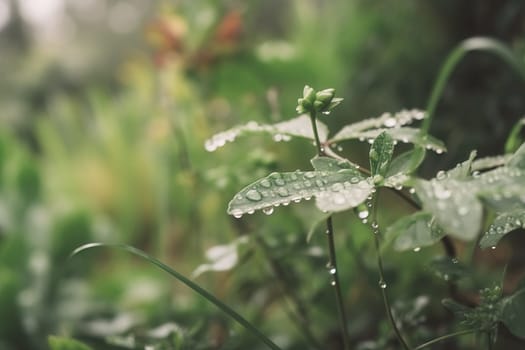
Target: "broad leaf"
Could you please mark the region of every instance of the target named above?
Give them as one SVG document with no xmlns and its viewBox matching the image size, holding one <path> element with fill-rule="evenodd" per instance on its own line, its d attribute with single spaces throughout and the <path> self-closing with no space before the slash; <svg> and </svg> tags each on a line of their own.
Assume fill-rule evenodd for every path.
<svg viewBox="0 0 525 350">
<path fill-rule="evenodd" d="M 265 124 L 258 124 L 257 122 L 253 121 L 241 126 L 236 127 L 220 133 L 216 134 L 205 142 L 205 149 L 211 152 L 223 146 L 228 142 L 232 142 L 239 136 L 249 133 L 268 133 L 273 135 L 275 141 L 286 141 L 293 137 L 300 137 L 314 140 L 315 138 L 311 126 L 311 121 L 309 115 L 302 115 L 293 119 L 283 122 L 271 125 Z M 320 140 L 322 142 L 326 141 L 328 133 L 328 129 L 325 124 L 319 121 L 316 121 Z"/>
<path fill-rule="evenodd" d="M 382 177 L 387 173 L 392 157 L 394 149 L 394 143 L 392 138 L 387 132 L 383 132 L 377 137 L 376 137 L 372 145 L 369 153 L 370 165 L 371 172 L 373 176 L 378 175 Z"/>
<path fill-rule="evenodd" d="M 475 238 L 481 227 L 482 209 L 481 203 L 477 198 L 473 187 L 467 182 L 446 178 L 442 180 L 433 179 L 429 181 L 417 179 L 414 186 L 418 195 L 422 202 L 424 210 L 431 213 L 435 216 L 437 223 L 448 233 L 458 238 L 466 240 L 471 240 Z"/>
<path fill-rule="evenodd" d="M 502 321 L 512 334 L 516 336 L 521 338 L 525 338 L 525 289 L 521 289 L 516 292 L 512 295 L 503 299 L 502 302 L 502 308 L 500 317 Z"/>
<path fill-rule="evenodd" d="M 504 212 L 512 210 L 518 207 L 524 208 L 525 204 L 525 172 L 517 168 L 503 166 L 481 174 L 474 179 L 471 183 L 475 186 L 480 197 L 493 209 L 498 212 Z"/>
<path fill-rule="evenodd" d="M 324 211 L 343 211 L 354 207 L 364 202 L 373 190 L 372 184 L 354 169 L 342 169 L 334 171 L 300 171 L 284 173 L 273 173 L 268 176 L 253 183 L 239 192 L 229 204 L 228 213 L 240 218 L 245 213 L 252 213 L 256 210 L 262 210 L 267 214 L 272 214 L 274 206 L 287 205 L 293 202 L 299 202 L 303 199 L 307 200 L 315 196 L 318 208 Z"/>
<path fill-rule="evenodd" d="M 394 249 L 400 251 L 418 249 L 422 247 L 431 245 L 438 241 L 444 234 L 443 232 L 432 219 L 432 215 L 425 212 L 417 212 L 411 215 L 403 217 L 397 221 L 386 230 L 386 241 L 394 241 L 393 245 Z"/>
<path fill-rule="evenodd" d="M 335 142 L 340 140 L 344 140 L 358 138 L 358 134 L 363 131 L 371 129 L 400 127 L 411 123 L 416 120 L 422 120 L 425 116 L 424 112 L 416 109 L 411 110 L 403 110 L 393 115 L 390 113 L 385 113 L 379 117 L 367 119 L 345 126 L 335 135 L 331 141 Z"/>
<path fill-rule="evenodd" d="M 480 241 L 480 247 L 483 248 L 492 247 L 496 246 L 499 241 L 508 233 L 516 229 L 525 227 L 525 208 L 517 209 L 513 211 L 500 214 L 496 218 L 487 231 L 485 232 Z"/>
</svg>

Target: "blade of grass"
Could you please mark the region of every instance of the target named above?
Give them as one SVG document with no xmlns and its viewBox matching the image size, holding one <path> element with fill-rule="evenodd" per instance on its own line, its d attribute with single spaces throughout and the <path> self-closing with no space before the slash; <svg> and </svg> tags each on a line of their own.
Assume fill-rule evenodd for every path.
<svg viewBox="0 0 525 350">
<path fill-rule="evenodd" d="M 256 336 L 272 350 L 281 350 L 280 348 L 248 321 L 228 306 L 222 302 L 213 295 L 186 277 L 170 267 L 141 250 L 128 245 L 120 244 L 94 243 L 88 243 L 77 248 L 71 253 L 70 258 L 84 251 L 100 247 L 115 248 L 123 250 L 144 259 L 172 276 L 196 292 L 204 298 L 216 306 L 222 311 L 233 319 L 246 329 Z"/>
</svg>

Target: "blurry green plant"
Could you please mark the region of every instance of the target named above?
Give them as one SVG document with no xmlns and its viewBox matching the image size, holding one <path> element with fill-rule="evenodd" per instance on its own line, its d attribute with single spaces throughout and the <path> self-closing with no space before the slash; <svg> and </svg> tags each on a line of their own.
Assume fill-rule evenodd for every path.
<svg viewBox="0 0 525 350">
<path fill-rule="evenodd" d="M 314 144 L 318 154 L 311 160 L 312 169 L 270 173 L 247 186 L 236 194 L 229 204 L 227 212 L 238 220 L 259 210 L 270 216 L 278 207 L 315 199 L 315 204 L 322 214 L 328 246 L 327 280 L 320 278 L 334 290 L 339 319 L 339 334 L 341 348 L 378 349 L 398 348 L 419 350 L 468 333 L 486 338 L 486 347 L 491 350 L 498 339 L 498 328 L 501 323 L 516 337 L 525 338 L 521 313 L 525 308 L 524 289 L 520 287 L 504 297 L 502 287 L 482 288 L 476 295 L 460 289 L 462 279 L 473 279 L 474 275 L 457 256 L 453 239 L 478 244 L 482 248 L 494 248 L 507 233 L 525 227 L 525 146 L 519 138 L 521 120 L 509 137 L 506 155 L 476 159 L 476 151 L 471 152 L 467 160 L 448 170 L 439 170 L 431 180 L 418 177 L 416 173 L 429 151 L 441 154 L 446 151 L 445 144 L 427 133 L 439 99 L 452 70 L 467 53 L 476 50 L 491 52 L 502 58 L 525 77 L 522 65 L 505 46 L 491 39 L 475 38 L 465 41 L 453 51 L 443 66 L 430 97 L 426 110 L 404 110 L 397 113 L 388 113 L 345 126 L 331 136 L 329 129 L 320 119 L 328 115 L 343 99 L 335 97 L 335 89 L 317 91 L 306 85 L 297 106 L 298 117 L 274 124 L 262 124 L 253 121 L 215 135 L 204 144 L 207 151 L 214 151 L 244 134 L 268 133 L 277 141 L 287 141 L 293 138 L 307 139 Z M 391 331 L 380 335 L 373 341 L 364 342 L 351 338 L 348 312 L 340 278 L 343 269 L 337 263 L 341 250 L 335 245 L 333 214 L 352 211 L 372 234 L 377 260 L 378 284 Z M 410 307 L 400 301 L 391 303 L 387 292 L 391 285 L 383 261 L 383 251 L 391 245 L 397 250 L 421 251 L 421 247 L 434 245 L 440 241 L 447 255 L 434 260 L 431 266 L 437 276 L 441 277 L 449 288 L 450 298 L 443 301 L 445 306 L 455 312 L 463 328 L 441 336 L 431 332 L 432 339 L 423 343 L 419 327 L 422 310 L 427 301 L 418 298 Z M 316 296 L 305 299 L 303 294 L 295 288 L 282 260 L 262 236 L 256 236 L 253 240 L 274 273 L 290 303 L 289 316 L 311 348 L 321 349 L 327 336 L 321 333 L 322 325 L 312 321 L 313 305 Z M 152 263 L 188 286 L 254 334 L 271 349 L 280 349 L 277 342 L 264 335 L 257 325 L 244 318 L 212 294 L 170 267 L 142 251 L 126 245 L 119 247 Z M 241 262 L 236 250 L 246 240 L 240 239 L 230 245 L 219 247 L 209 257 L 210 262 L 197 268 L 196 273 L 226 270 Z M 414 207 L 416 211 L 400 218 L 390 226 L 380 222 L 380 199 L 388 192 L 393 192 L 399 200 Z M 339 144 L 348 140 L 366 141 L 370 144 L 368 169 L 341 155 Z M 109 245 L 94 243 L 76 248 L 75 254 L 96 247 Z M 167 348 L 180 348 L 172 338 Z M 49 344 L 60 347 L 63 342 L 56 339 Z M 407 126 L 422 120 L 421 127 Z M 353 251 L 358 264 L 362 255 Z"/>
</svg>

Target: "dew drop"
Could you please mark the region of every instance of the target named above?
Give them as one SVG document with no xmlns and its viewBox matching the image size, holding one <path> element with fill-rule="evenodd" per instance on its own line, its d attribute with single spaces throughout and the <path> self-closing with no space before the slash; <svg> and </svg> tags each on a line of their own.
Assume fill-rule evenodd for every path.
<svg viewBox="0 0 525 350">
<path fill-rule="evenodd" d="M 254 189 L 250 189 L 246 194 L 246 198 L 252 201 L 260 201 L 262 198 L 262 196 L 260 192 Z"/>
<path fill-rule="evenodd" d="M 409 193 L 414 194 L 415 194 L 416 190 L 414 188 L 410 188 L 409 191 Z"/>
<path fill-rule="evenodd" d="M 332 281 L 331 282 L 331 286 L 336 286 L 336 281 L 334 280 Z"/>
<path fill-rule="evenodd" d="M 255 210 L 252 209 L 252 210 L 247 211 L 247 214 L 251 215 L 255 213 Z"/>
<path fill-rule="evenodd" d="M 390 117 L 384 121 L 384 126 L 390 128 L 395 127 L 397 124 L 396 118 Z"/>
<path fill-rule="evenodd" d="M 369 213 L 369 211 L 365 209 L 366 210 L 363 210 L 359 211 L 358 216 L 361 219 L 366 219 L 368 217 Z"/>
<path fill-rule="evenodd" d="M 243 212 L 240 210 L 234 210 L 232 213 L 232 214 L 235 218 L 239 219 L 243 216 Z"/>
<path fill-rule="evenodd" d="M 382 289 L 386 289 L 387 287 L 387 285 L 385 281 L 384 280 L 380 280 L 379 283 L 379 287 Z"/>
<path fill-rule="evenodd" d="M 306 172 L 305 174 L 304 172 L 304 177 L 307 178 L 309 178 L 310 179 L 315 177 L 315 173 L 313 172 Z"/>
<path fill-rule="evenodd" d="M 442 170 L 437 173 L 436 178 L 439 180 L 444 180 L 447 176 L 445 172 L 445 171 Z"/>
<path fill-rule="evenodd" d="M 269 180 L 265 179 L 264 179 L 262 180 L 261 180 L 260 184 L 262 187 L 269 188 L 271 187 L 271 184 Z"/>
<path fill-rule="evenodd" d="M 491 246 L 491 249 L 494 250 L 496 249 L 496 246 Z"/>
<path fill-rule="evenodd" d="M 274 211 L 274 208 L 272 207 L 267 207 L 263 209 L 262 208 L 263 213 L 267 215 L 271 215 Z"/>
<path fill-rule="evenodd" d="M 421 249 L 421 247 L 416 247 L 412 250 L 415 252 L 419 252 Z"/>
<path fill-rule="evenodd" d="M 329 272 L 331 275 L 335 275 L 337 271 L 336 272 L 336 268 L 332 267 L 333 268 L 330 268 Z"/>
<path fill-rule="evenodd" d="M 285 188 L 280 188 L 277 190 L 277 194 L 282 197 L 286 197 L 289 196 L 289 193 L 287 189 Z"/>
</svg>

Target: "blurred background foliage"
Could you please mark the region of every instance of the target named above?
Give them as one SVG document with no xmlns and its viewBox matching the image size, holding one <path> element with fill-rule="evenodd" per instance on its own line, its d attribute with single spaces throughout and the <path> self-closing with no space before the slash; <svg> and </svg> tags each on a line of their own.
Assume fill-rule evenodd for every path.
<svg viewBox="0 0 525 350">
<path fill-rule="evenodd" d="M 510 45 L 521 58 L 525 55 L 525 4 L 520 0 L 417 1 L 229 0 L 38 0 L 0 0 L 0 311 L 0 349 L 47 349 L 49 334 L 61 336 L 49 341 L 53 349 L 83 349 L 65 338 L 76 338 L 97 349 L 263 349 L 262 345 L 195 294 L 146 263 L 106 248 L 67 260 L 74 247 L 90 242 L 126 243 L 143 249 L 189 276 L 198 269 L 197 281 L 240 312 L 286 349 L 340 348 L 335 306 L 324 266 L 326 259 L 323 235 L 317 234 L 306 244 L 306 236 L 320 216 L 310 204 L 280 209 L 270 217 L 256 215 L 238 220 L 225 215 L 227 203 L 238 189 L 271 171 L 307 168 L 315 149 L 305 142 L 273 143 L 263 136 L 243 139 L 214 153 L 205 152 L 204 141 L 214 133 L 248 121 L 275 122 L 293 117 L 296 100 L 306 83 L 318 88 L 334 87 L 346 101 L 327 122 L 332 128 L 401 108 L 424 108 L 433 82 L 446 55 L 460 40 L 477 35 L 495 36 Z M 422 172 L 430 174 L 463 160 L 474 147 L 480 156 L 502 154 L 504 141 L 513 124 L 524 114 L 523 83 L 496 58 L 473 53 L 455 72 L 438 109 L 432 133 L 446 142 L 450 153 L 428 160 Z M 377 286 L 370 232 L 353 215 L 336 215 L 336 234 L 344 293 L 351 319 L 349 329 L 354 347 L 361 349 L 393 349 L 396 343 L 387 327 Z M 396 312 L 421 341 L 450 330 L 452 319 L 439 305 L 447 286 L 425 267 L 441 248 L 401 254 L 387 250 L 387 270 Z M 477 281 L 463 287 L 474 290 L 498 280 L 501 266 L 513 255 L 510 271 L 524 259 L 510 241 L 520 239 L 511 235 L 508 243 L 492 255 Z M 386 197 L 381 220 L 387 223 L 412 210 Z M 350 143 L 341 145 L 349 158 L 366 165 L 367 145 Z M 305 337 L 298 316 L 312 324 L 312 337 Z M 519 341 L 503 333 L 501 344 L 518 347 Z M 472 346 L 468 339 L 458 341 L 458 349 Z"/>
</svg>

